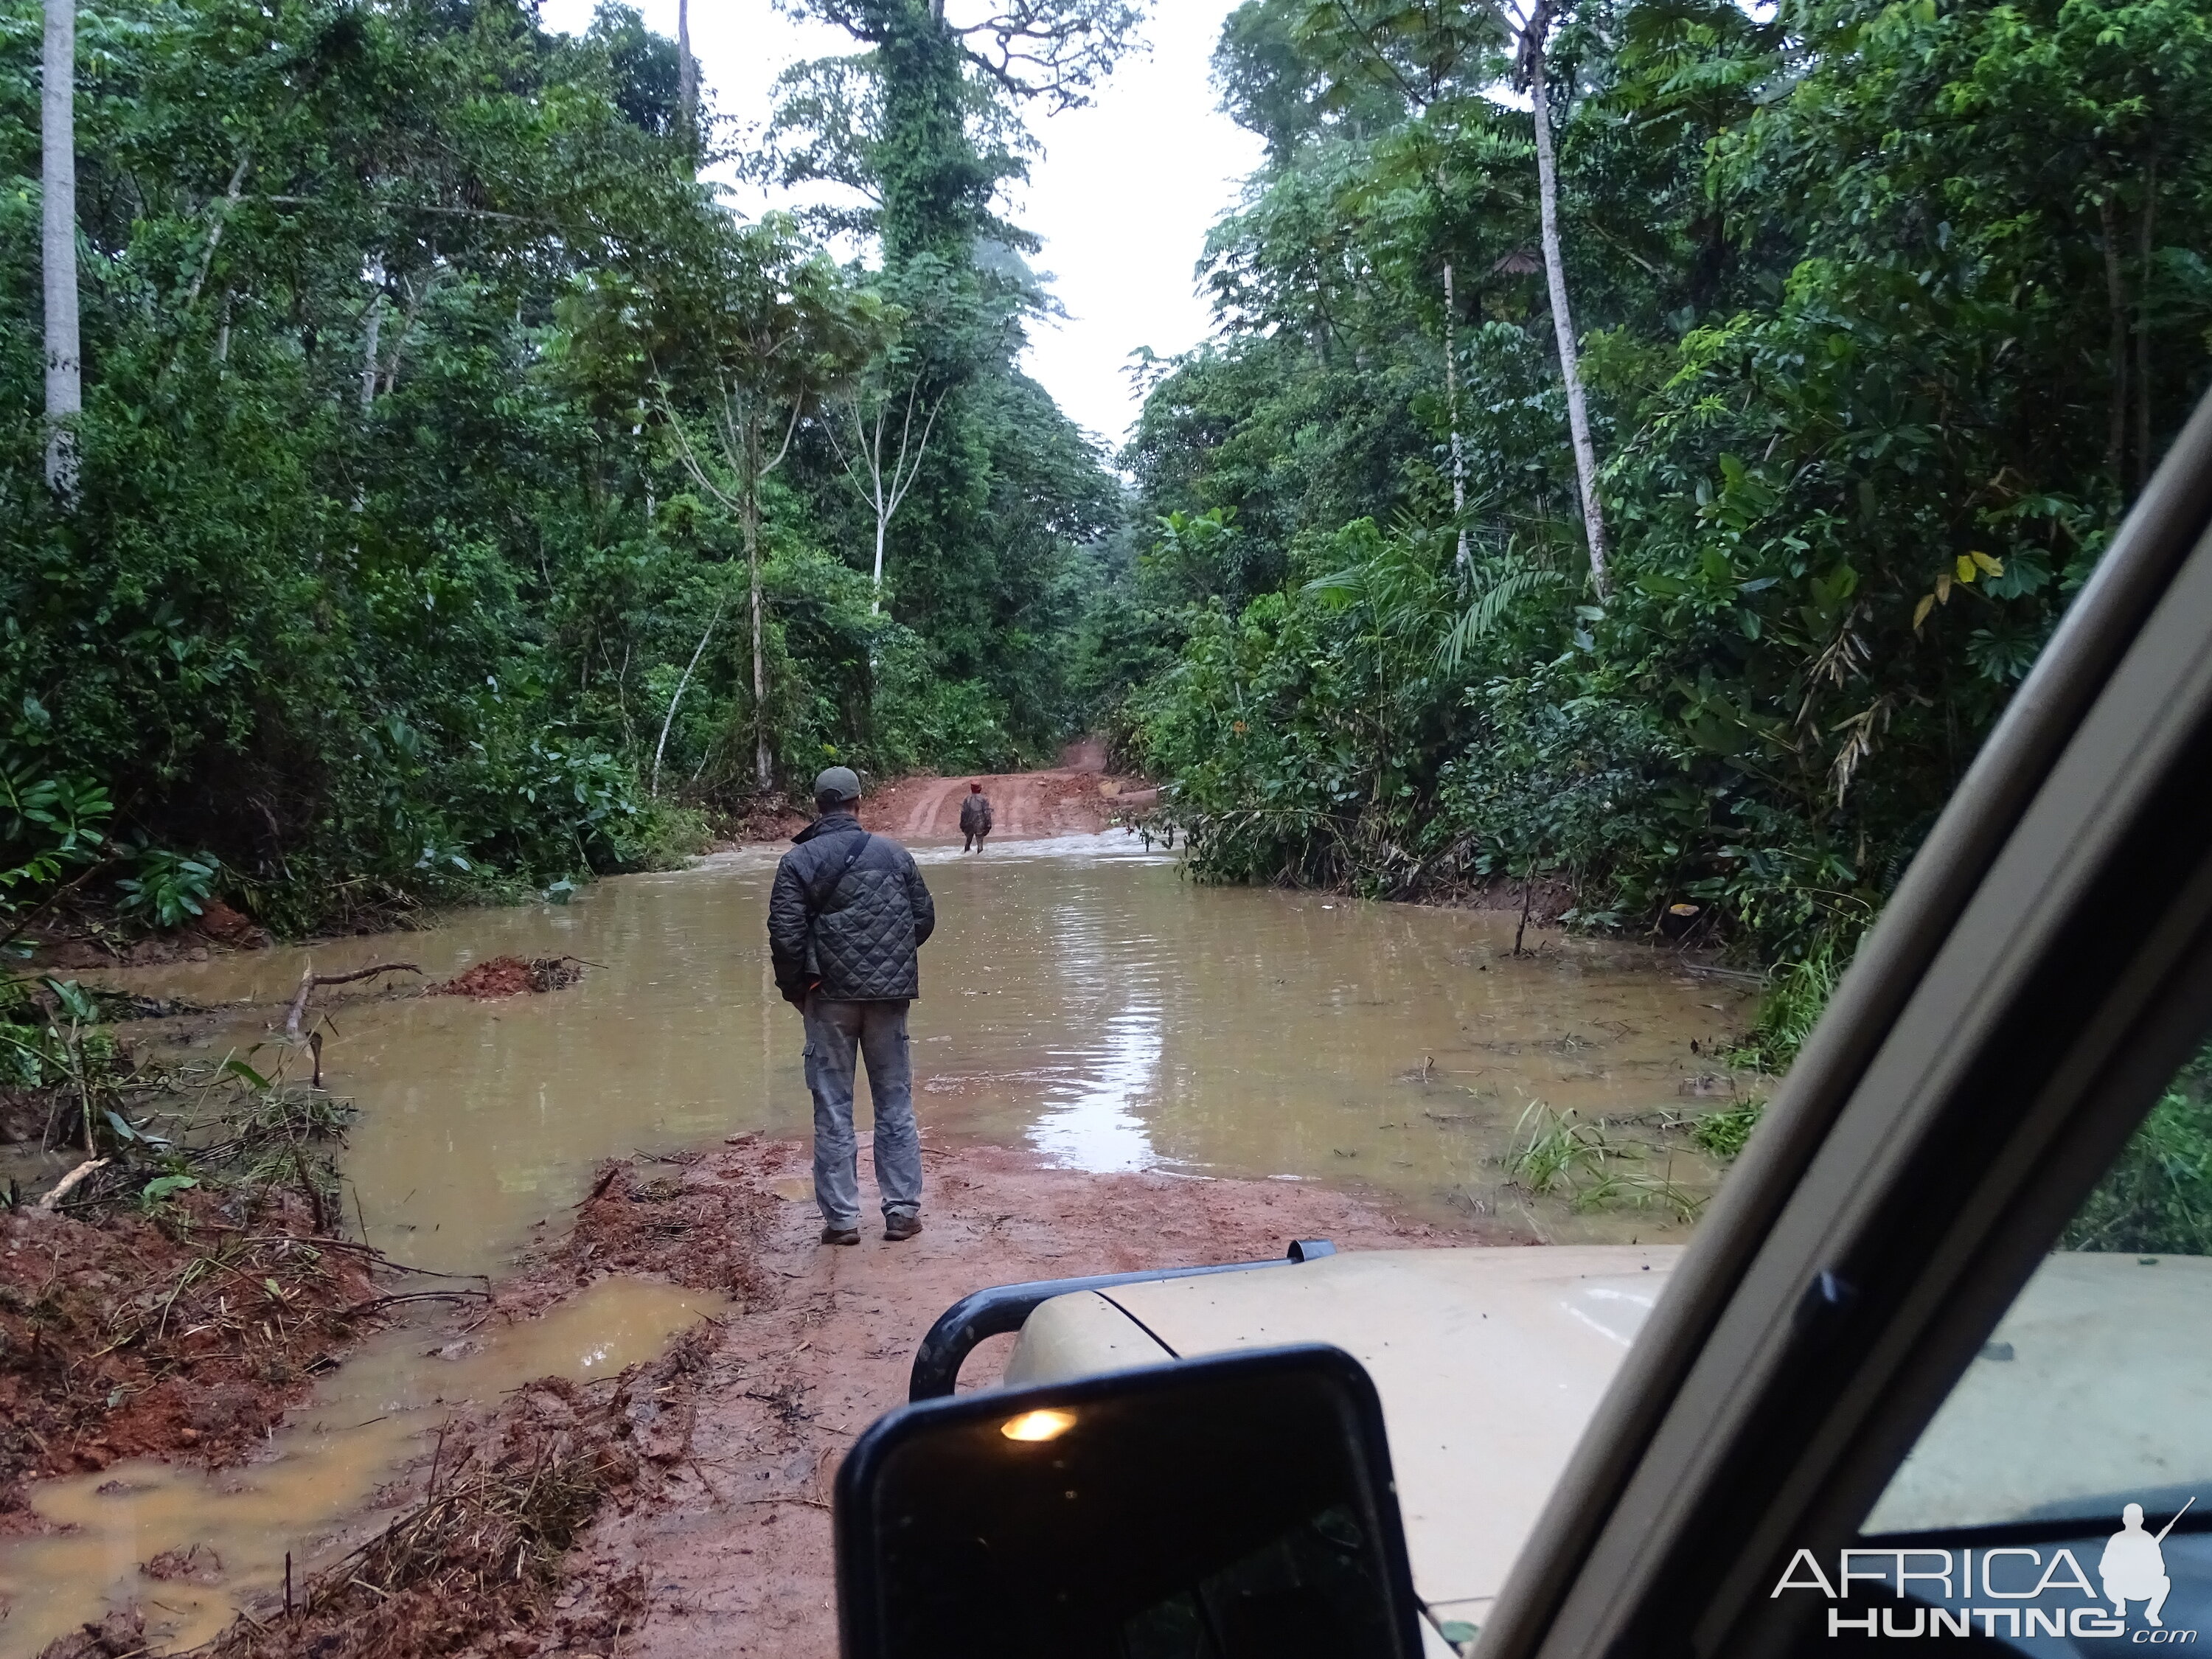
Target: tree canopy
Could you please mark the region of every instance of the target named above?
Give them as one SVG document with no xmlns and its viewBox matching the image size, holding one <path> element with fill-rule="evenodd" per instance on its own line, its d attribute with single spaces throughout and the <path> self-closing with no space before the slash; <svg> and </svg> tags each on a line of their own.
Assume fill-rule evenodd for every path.
<svg viewBox="0 0 2212 1659">
<path fill-rule="evenodd" d="M 218 887 L 267 923 L 291 930 L 654 860 L 699 839 L 704 815 L 742 815 L 834 757 L 878 771 L 1011 763 L 1046 750 L 1081 716 L 1066 649 L 1119 499 L 1098 453 L 1015 364 L 1035 289 L 989 265 L 1011 95 L 1078 98 L 1128 42 L 1122 8 L 1024 6 L 1007 35 L 959 33 L 925 6 L 877 8 L 906 31 L 844 71 L 868 136 L 847 152 L 854 181 L 894 206 L 860 258 L 840 264 L 804 224 L 737 216 L 699 173 L 730 151 L 731 123 L 708 111 L 690 131 L 678 48 L 613 3 L 578 38 L 548 33 L 518 0 L 133 0 L 80 15 L 75 79 L 85 392 L 73 498 L 46 487 L 40 383 L 39 5 L 0 3 L 0 764 L 15 921 L 67 878 L 112 896 L 163 869 L 185 902 Z M 918 363 L 938 419 L 923 478 L 893 525 L 880 590 L 871 578 L 875 521 L 838 465 L 836 398 Z"/>
<path fill-rule="evenodd" d="M 1126 606 L 1148 617 L 1122 711 L 1127 741 L 1168 777 L 1200 871 L 1227 878 L 1347 882 L 1382 894 L 1547 871 L 1573 876 L 1585 920 L 1649 928 L 1667 903 L 1695 903 L 1751 949 L 1786 957 L 1853 936 L 1881 902 L 2173 432 L 2207 386 L 2212 289 L 2203 261 L 2212 28 L 2202 10 L 2152 0 L 1796 0 L 1768 15 L 1698 0 L 1588 0 L 1552 9 L 1540 71 L 1558 158 L 1562 289 L 1546 290 L 1531 111 L 1511 90 L 1525 9 L 1249 0 L 1230 17 L 1215 63 L 1224 107 L 1267 141 L 1268 160 L 1206 252 L 1219 326 L 1206 347 L 1159 367 L 1128 455 L 1151 532 Z M 1553 310 L 1570 290 L 1613 553 L 1609 593 L 1587 561 Z"/>
</svg>

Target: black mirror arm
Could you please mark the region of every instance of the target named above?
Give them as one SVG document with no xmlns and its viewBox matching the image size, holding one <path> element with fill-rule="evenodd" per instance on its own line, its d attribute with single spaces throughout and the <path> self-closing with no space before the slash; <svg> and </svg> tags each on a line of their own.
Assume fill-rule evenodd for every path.
<svg viewBox="0 0 2212 1659">
<path fill-rule="evenodd" d="M 917 1349 L 910 1376 L 909 1401 L 952 1396 L 961 1365 L 974 1348 L 988 1337 L 1018 1331 L 1035 1308 L 1054 1297 L 1136 1283 L 1241 1272 L 1304 1262 L 1335 1254 L 1335 1247 L 1327 1240 L 1295 1240 L 1282 1259 L 1097 1275 L 989 1287 L 969 1294 L 953 1304 L 934 1322 Z"/>
</svg>

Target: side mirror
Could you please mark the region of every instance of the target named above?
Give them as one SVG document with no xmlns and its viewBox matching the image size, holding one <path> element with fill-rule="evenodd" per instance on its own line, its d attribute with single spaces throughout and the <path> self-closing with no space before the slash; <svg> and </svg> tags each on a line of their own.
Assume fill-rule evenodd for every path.
<svg viewBox="0 0 2212 1659">
<path fill-rule="evenodd" d="M 854 1659 L 1419 1659 L 1417 1612 L 1377 1395 L 1360 1364 L 1338 1348 L 1306 1345 L 1182 1361 L 1025 1390 L 992 1390 L 903 1406 L 878 1420 L 858 1441 L 838 1472 L 835 1516 L 842 1655 Z"/>
</svg>

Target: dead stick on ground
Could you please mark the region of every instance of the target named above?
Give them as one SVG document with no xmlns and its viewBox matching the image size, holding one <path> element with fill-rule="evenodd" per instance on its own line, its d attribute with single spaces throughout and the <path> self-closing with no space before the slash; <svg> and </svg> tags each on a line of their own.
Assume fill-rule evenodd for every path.
<svg viewBox="0 0 2212 1659">
<path fill-rule="evenodd" d="M 110 1160 L 105 1158 L 86 1160 L 67 1173 L 54 1188 L 35 1204 L 35 1209 L 50 1212 L 55 1210 L 63 1198 L 84 1179 L 106 1165 Z"/>
<path fill-rule="evenodd" d="M 315 988 L 353 982 L 388 973 L 403 971 L 419 974 L 422 971 L 416 964 L 399 963 L 378 964 L 350 973 L 331 975 L 317 975 L 311 963 L 305 966 L 294 999 L 289 1007 L 285 1027 L 288 1039 L 300 1040 L 301 1022 L 309 996 Z"/>
</svg>

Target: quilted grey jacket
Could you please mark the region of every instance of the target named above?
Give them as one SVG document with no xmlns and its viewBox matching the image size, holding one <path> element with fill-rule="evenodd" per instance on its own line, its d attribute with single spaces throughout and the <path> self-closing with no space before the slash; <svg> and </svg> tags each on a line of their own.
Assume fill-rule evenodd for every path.
<svg viewBox="0 0 2212 1659">
<path fill-rule="evenodd" d="M 896 842 L 870 835 L 863 847 L 854 840 L 864 833 L 851 812 L 826 813 L 793 838 L 796 844 L 780 861 L 770 898 L 769 927 L 775 981 L 787 1001 L 802 1005 L 810 988 L 834 1000 L 910 1000 L 919 995 L 918 950 L 934 929 L 934 903 L 911 855 Z"/>
</svg>

